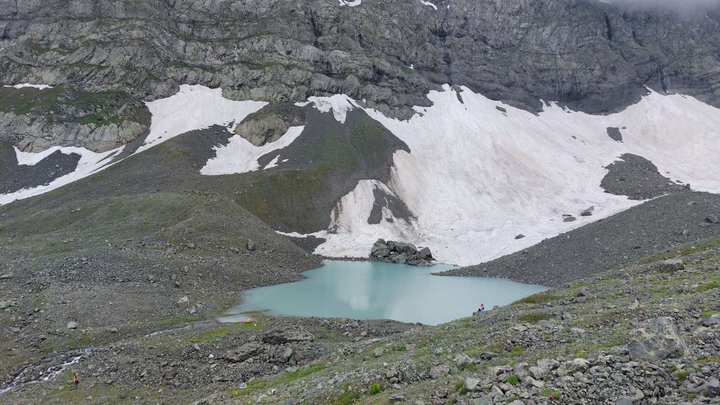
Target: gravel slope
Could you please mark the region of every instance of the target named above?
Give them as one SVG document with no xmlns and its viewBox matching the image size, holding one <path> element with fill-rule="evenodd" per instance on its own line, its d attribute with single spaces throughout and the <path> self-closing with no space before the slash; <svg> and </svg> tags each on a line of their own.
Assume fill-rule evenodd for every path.
<svg viewBox="0 0 720 405">
<path fill-rule="evenodd" d="M 566 282 L 583 278 L 607 270 L 621 267 L 649 255 L 683 246 L 704 239 L 720 235 L 720 223 L 716 222 L 720 212 L 720 195 L 683 191 L 650 201 L 610 217 L 544 241 L 528 249 L 479 265 L 457 269 L 441 274 L 456 276 L 484 276 L 508 278 L 529 283 L 553 286 Z"/>
</svg>

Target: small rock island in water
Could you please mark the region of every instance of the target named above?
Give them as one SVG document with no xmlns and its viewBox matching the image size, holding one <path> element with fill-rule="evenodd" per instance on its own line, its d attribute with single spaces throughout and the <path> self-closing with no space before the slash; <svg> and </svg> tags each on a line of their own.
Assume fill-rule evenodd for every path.
<svg viewBox="0 0 720 405">
<path fill-rule="evenodd" d="M 425 247 L 420 249 L 411 244 L 393 241 L 386 241 L 380 238 L 373 246 L 369 257 L 374 260 L 391 263 L 414 265 L 414 266 L 423 265 L 431 265 L 435 261 L 429 248 Z"/>
</svg>

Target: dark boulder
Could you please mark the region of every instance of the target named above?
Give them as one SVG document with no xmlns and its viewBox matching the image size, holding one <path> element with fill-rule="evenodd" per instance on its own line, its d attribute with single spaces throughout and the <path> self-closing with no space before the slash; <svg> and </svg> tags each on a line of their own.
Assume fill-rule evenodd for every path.
<svg viewBox="0 0 720 405">
<path fill-rule="evenodd" d="M 391 241 L 386 241 L 380 238 L 373 246 L 369 257 L 374 260 L 398 264 L 421 265 L 431 265 L 434 261 L 430 249 L 426 247 L 418 250 L 414 245 L 407 243 Z"/>
</svg>

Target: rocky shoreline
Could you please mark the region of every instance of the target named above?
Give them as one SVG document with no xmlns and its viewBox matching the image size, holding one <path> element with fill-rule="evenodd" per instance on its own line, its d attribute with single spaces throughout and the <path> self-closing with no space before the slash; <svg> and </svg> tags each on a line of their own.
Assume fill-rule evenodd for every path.
<svg viewBox="0 0 720 405">
<path fill-rule="evenodd" d="M 323 404 L 379 403 L 438 404 L 517 404 L 592 403 L 621 404 L 716 404 L 719 392 L 720 352 L 720 243 L 709 243 L 697 248 L 672 253 L 675 258 L 663 257 L 565 284 L 510 305 L 436 327 L 429 327 L 385 321 L 356 321 L 344 319 L 280 318 L 257 315 L 250 324 L 220 324 L 214 321 L 184 322 L 155 329 L 163 332 L 132 336 L 121 330 L 95 339 L 89 347 L 54 352 L 17 370 L 1 387 L 16 381 L 1 397 L 10 403 L 156 403 L 228 404 L 232 403 Z M 68 384 L 70 373 L 78 373 L 82 382 L 76 390 Z M 62 370 L 47 382 L 29 383 L 47 374 L 49 370 Z M 100 336 L 80 324 L 81 336 Z M 10 359 L 7 345 L 2 351 L 4 359 Z"/>
</svg>

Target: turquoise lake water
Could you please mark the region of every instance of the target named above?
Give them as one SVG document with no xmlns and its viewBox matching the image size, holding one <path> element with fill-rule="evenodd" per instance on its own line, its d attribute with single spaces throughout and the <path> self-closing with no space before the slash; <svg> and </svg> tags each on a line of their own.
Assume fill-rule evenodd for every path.
<svg viewBox="0 0 720 405">
<path fill-rule="evenodd" d="M 300 281 L 248 290 L 243 293 L 241 304 L 231 309 L 219 320 L 227 322 L 240 322 L 246 320 L 246 313 L 264 311 L 271 314 L 287 316 L 368 319 L 385 319 L 434 325 L 469 316 L 483 304 L 488 311 L 495 306 L 503 306 L 530 295 L 546 290 L 543 286 L 523 284 L 508 280 L 491 278 L 447 277 L 435 276 L 431 274 L 454 268 L 448 264 L 423 267 L 372 262 L 324 261 L 323 267 L 303 273 L 307 277 Z"/>
</svg>

